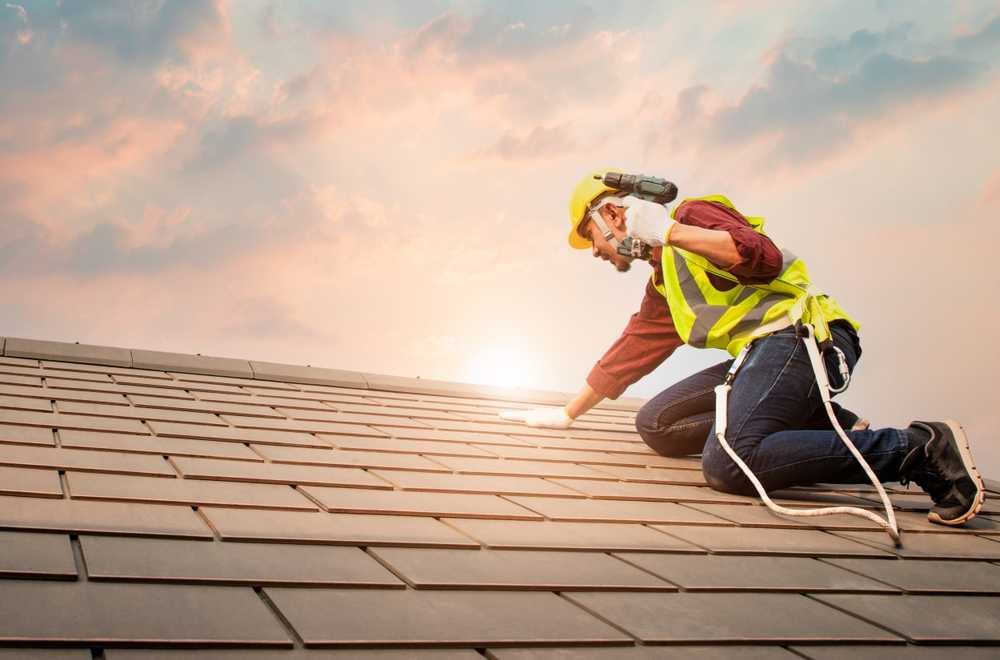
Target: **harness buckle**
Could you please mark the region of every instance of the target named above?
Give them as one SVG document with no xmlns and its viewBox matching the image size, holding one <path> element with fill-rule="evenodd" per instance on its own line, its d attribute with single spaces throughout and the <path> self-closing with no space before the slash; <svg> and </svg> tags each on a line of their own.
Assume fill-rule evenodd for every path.
<svg viewBox="0 0 1000 660">
<path fill-rule="evenodd" d="M 824 357 L 830 353 L 834 353 L 836 358 L 836 365 L 841 385 L 837 387 L 833 386 L 832 381 L 829 385 L 830 392 L 834 394 L 840 393 L 846 390 L 850 384 L 851 376 L 845 353 L 831 342 L 831 346 L 823 350 Z M 828 373 L 828 381 L 829 379 L 829 369 L 827 369 Z"/>
</svg>

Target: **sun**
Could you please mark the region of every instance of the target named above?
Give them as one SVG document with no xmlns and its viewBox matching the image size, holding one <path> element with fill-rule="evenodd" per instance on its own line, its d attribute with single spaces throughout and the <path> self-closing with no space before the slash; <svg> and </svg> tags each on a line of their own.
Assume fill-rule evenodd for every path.
<svg viewBox="0 0 1000 660">
<path fill-rule="evenodd" d="M 524 352 L 510 347 L 493 346 L 480 349 L 469 361 L 466 368 L 466 379 L 470 382 L 479 384 L 509 387 L 525 386 L 534 380 L 537 375 L 537 365 L 532 357 Z"/>
</svg>

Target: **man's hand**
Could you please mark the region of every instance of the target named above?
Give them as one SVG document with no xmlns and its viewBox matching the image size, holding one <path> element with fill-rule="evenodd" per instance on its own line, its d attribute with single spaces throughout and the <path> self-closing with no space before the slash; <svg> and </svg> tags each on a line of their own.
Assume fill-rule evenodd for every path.
<svg viewBox="0 0 1000 660">
<path fill-rule="evenodd" d="M 565 408 L 538 408 L 527 410 L 503 410 L 498 415 L 505 420 L 522 422 L 529 426 L 534 427 L 561 429 L 567 429 L 574 421 L 567 413 Z"/>
<path fill-rule="evenodd" d="M 626 231 L 628 235 L 650 246 L 662 246 L 668 242 L 667 238 L 675 222 L 670 216 L 668 209 L 662 205 L 630 195 L 624 198 Z"/>
</svg>

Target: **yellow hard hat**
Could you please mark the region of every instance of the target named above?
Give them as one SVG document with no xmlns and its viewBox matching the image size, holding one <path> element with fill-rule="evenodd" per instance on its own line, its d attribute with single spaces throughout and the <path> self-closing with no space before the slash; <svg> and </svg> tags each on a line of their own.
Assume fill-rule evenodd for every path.
<svg viewBox="0 0 1000 660">
<path fill-rule="evenodd" d="M 599 169 L 588 174 L 578 183 L 570 197 L 569 206 L 569 211 L 571 227 L 568 238 L 569 245 L 576 249 L 590 249 L 591 241 L 581 236 L 578 232 L 579 227 L 585 219 L 595 199 L 607 192 L 612 192 L 616 190 L 604 184 L 602 180 L 606 172 L 618 170 L 606 169 Z"/>
</svg>

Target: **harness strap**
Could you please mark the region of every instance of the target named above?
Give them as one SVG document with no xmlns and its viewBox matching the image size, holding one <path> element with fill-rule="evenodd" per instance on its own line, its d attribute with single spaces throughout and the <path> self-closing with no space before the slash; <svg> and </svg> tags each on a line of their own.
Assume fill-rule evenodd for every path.
<svg viewBox="0 0 1000 660">
<path fill-rule="evenodd" d="M 862 467 L 879 494 L 886 513 L 885 519 L 870 511 L 857 507 L 839 506 L 805 509 L 798 509 L 781 506 L 772 500 L 751 470 L 725 439 L 728 414 L 728 395 L 737 372 L 742 365 L 753 342 L 747 344 L 736 359 L 726 376 L 724 383 L 716 387 L 716 437 L 723 448 L 752 484 L 765 504 L 775 513 L 795 517 L 811 517 L 840 514 L 847 514 L 863 517 L 884 528 L 898 548 L 902 544 L 892 505 L 882 485 L 873 471 L 841 426 L 831 405 L 831 388 L 812 325 L 804 324 L 807 333 L 802 337 L 805 344 L 824 405 L 830 420 L 839 437 Z"/>
</svg>

